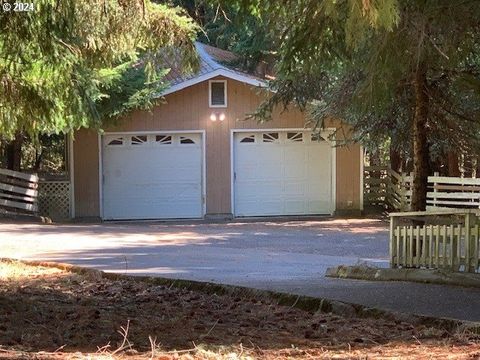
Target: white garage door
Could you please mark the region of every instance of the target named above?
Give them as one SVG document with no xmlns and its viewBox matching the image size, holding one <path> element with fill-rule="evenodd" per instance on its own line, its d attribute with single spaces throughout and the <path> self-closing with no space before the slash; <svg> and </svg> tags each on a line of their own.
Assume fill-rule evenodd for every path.
<svg viewBox="0 0 480 360">
<path fill-rule="evenodd" d="M 138 134 L 104 135 L 103 140 L 103 219 L 150 219 L 173 218 L 198 218 L 203 216 L 202 205 L 202 135 L 197 133 L 183 133 L 179 134 L 169 133 L 160 133 L 156 134 Z"/>
<path fill-rule="evenodd" d="M 268 131 L 266 132 L 242 132 L 234 134 L 234 210 L 236 216 L 290 215 L 313 214 L 331 214 L 334 210 L 332 198 L 332 144 L 324 138 L 307 131 Z"/>
</svg>

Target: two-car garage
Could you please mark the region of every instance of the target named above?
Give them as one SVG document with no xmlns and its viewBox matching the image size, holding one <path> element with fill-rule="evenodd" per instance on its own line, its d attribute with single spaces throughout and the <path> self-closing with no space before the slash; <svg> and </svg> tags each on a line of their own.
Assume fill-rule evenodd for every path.
<svg viewBox="0 0 480 360">
<path fill-rule="evenodd" d="M 301 215 L 359 214 L 363 208 L 363 149 L 353 138 L 354 130 L 339 118 L 329 117 L 323 122 L 320 134 L 305 127 L 314 126 L 303 109 L 292 104 L 284 107 L 272 107 L 269 121 L 261 122 L 255 115 L 271 94 L 268 81 L 252 73 L 247 73 L 229 67 L 226 62 L 227 51 L 196 43 L 201 64 L 199 71 L 185 74 L 180 71 L 171 71 L 165 79 L 169 84 L 150 110 L 137 109 L 123 115 L 114 122 L 106 122 L 102 133 L 89 129 L 80 129 L 74 132 L 71 143 L 70 158 L 72 217 L 79 219 L 129 220 L 144 219 L 225 219 L 233 217 L 248 217 Z"/>
<path fill-rule="evenodd" d="M 205 200 L 206 178 L 205 131 L 183 132 L 113 133 L 102 136 L 101 187 L 103 219 L 150 219 L 201 218 L 206 214 Z M 262 216 L 285 215 L 330 214 L 334 211 L 335 151 L 327 137 L 315 135 L 306 130 L 274 130 L 252 131 L 232 130 L 231 165 L 231 209 L 233 216 Z"/>
</svg>

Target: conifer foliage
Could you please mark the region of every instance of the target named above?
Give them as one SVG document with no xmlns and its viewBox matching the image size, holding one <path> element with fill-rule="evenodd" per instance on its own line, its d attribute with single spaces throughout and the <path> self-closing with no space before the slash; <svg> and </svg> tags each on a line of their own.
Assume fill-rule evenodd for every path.
<svg viewBox="0 0 480 360">
<path fill-rule="evenodd" d="M 181 9 L 153 3 L 149 0 L 92 0 L 88 1 L 68 0 L 35 0 L 33 11 L 0 11 L 0 133 L 5 140 L 21 132 L 34 137 L 42 133 L 52 133 L 67 132 L 80 127 L 100 126 L 134 108 L 149 108 L 152 104 L 152 95 L 158 94 L 164 87 L 162 79 L 166 72 L 161 68 L 162 58 L 169 51 L 177 51 L 176 56 L 181 58 L 187 71 L 197 64 L 194 41 L 198 28 Z"/>
<path fill-rule="evenodd" d="M 430 152 L 439 145 L 467 152 L 480 150 L 480 2 L 476 0 L 321 0 L 238 0 L 245 9 L 253 9 L 270 24 L 270 30 L 279 35 L 277 80 L 272 83 L 276 91 L 272 98 L 261 107 L 255 115 L 260 118 L 268 118 L 274 105 L 295 103 L 302 107 L 310 107 L 312 116 L 320 126 L 328 116 L 338 117 L 352 124 L 359 140 L 379 140 L 390 137 L 397 146 L 411 146 L 413 150 L 414 178 L 412 210 L 425 210 Z"/>
</svg>

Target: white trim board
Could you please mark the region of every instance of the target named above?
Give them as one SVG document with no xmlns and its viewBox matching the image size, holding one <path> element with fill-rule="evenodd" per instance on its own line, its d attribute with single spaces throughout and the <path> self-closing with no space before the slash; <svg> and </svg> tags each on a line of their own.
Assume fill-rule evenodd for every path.
<svg viewBox="0 0 480 360">
<path fill-rule="evenodd" d="M 173 134 L 192 133 L 201 134 L 205 133 L 205 130 L 149 130 L 145 131 L 139 130 L 141 131 L 126 131 L 108 132 L 104 132 L 99 136 L 108 135 L 134 135 L 138 134 L 142 135 L 155 134 Z"/>
<path fill-rule="evenodd" d="M 75 218 L 75 184 L 74 177 L 75 173 L 74 166 L 74 147 L 73 132 L 72 132 L 67 135 L 68 139 L 68 144 L 69 166 L 70 188 L 70 195 L 69 193 L 70 199 L 70 218 Z"/>
<path fill-rule="evenodd" d="M 216 77 L 221 76 L 234 80 L 258 87 L 267 88 L 267 82 L 244 75 L 238 73 L 227 69 L 218 69 L 211 72 L 197 76 L 174 85 L 170 87 L 160 94 L 160 96 L 164 96 L 178 91 Z"/>
<path fill-rule="evenodd" d="M 364 147 L 362 146 L 360 146 L 360 210 L 363 211 L 364 209 Z"/>
<path fill-rule="evenodd" d="M 103 149 L 103 135 L 106 133 L 100 134 L 102 133 L 98 133 L 98 142 L 97 140 L 98 148 L 98 155 L 99 153 L 98 162 L 98 167 L 99 187 L 98 185 L 99 191 L 99 217 L 103 220 L 104 216 L 103 215 Z"/>
</svg>

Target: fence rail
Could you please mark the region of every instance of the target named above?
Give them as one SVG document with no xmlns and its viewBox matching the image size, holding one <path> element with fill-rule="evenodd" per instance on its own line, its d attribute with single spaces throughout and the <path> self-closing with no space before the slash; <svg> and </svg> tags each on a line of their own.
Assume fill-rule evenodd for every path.
<svg viewBox="0 0 480 360">
<path fill-rule="evenodd" d="M 479 220 L 480 210 L 459 210 L 416 212 L 390 213 L 390 265 L 395 268 L 402 267 L 419 268 L 442 269 L 465 272 L 480 272 L 480 233 Z"/>
<path fill-rule="evenodd" d="M 36 213 L 38 209 L 37 201 L 38 193 L 38 184 L 39 178 L 35 175 L 23 173 L 6 169 L 0 169 L 0 210 L 6 212 Z"/>
<path fill-rule="evenodd" d="M 398 173 L 386 166 L 371 166 L 365 167 L 364 182 L 364 198 L 367 204 L 372 205 L 379 205 L 395 211 L 409 211 L 411 202 L 413 176 Z M 480 209 L 480 178 L 443 177 L 436 174 L 428 177 L 427 210 L 457 208 Z"/>
</svg>

